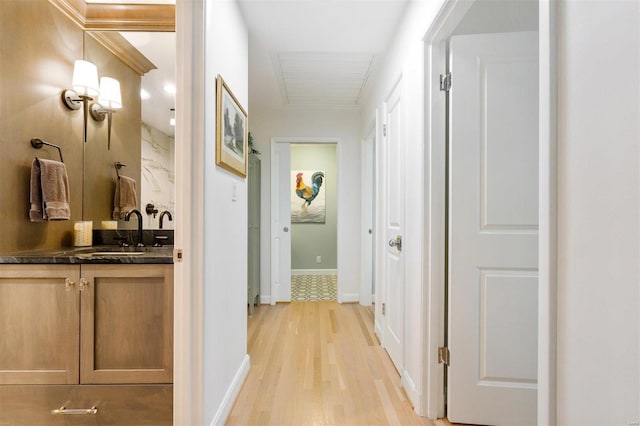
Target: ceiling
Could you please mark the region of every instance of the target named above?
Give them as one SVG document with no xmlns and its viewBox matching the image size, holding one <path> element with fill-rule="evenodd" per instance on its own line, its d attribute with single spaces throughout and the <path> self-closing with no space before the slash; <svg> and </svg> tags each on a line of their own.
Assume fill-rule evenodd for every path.
<svg viewBox="0 0 640 426">
<path fill-rule="evenodd" d="M 249 94 L 251 107 L 267 107 L 272 108 L 317 106 L 358 108 L 367 92 L 368 83 L 373 78 L 408 3 L 406 0 L 238 0 L 249 31 Z"/>
<path fill-rule="evenodd" d="M 282 108 L 287 107 L 335 107 L 358 108 L 366 96 L 370 81 L 374 77 L 404 12 L 409 0 L 237 0 L 249 30 L 249 101 L 252 107 Z M 175 0 L 85 0 L 91 2 L 139 3 L 175 3 Z M 160 59 L 142 46 L 136 45 L 142 53 L 158 66 L 161 72 Z M 161 54 L 169 50 L 160 40 L 157 47 L 147 47 Z M 151 77 L 152 71 L 144 80 Z"/>
</svg>

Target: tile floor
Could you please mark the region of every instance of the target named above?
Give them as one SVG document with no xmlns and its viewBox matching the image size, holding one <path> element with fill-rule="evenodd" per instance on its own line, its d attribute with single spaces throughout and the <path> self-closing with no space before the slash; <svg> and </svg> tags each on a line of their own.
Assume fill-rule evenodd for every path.
<svg viewBox="0 0 640 426">
<path fill-rule="evenodd" d="M 328 274 L 326 275 L 292 275 L 291 280 L 291 301 L 333 301 L 337 300 L 337 276 L 334 274 Z"/>
</svg>

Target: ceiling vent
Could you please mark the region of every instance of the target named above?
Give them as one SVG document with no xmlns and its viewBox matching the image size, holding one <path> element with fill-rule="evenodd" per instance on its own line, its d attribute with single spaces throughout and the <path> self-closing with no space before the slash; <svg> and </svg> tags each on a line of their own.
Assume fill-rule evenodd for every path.
<svg viewBox="0 0 640 426">
<path fill-rule="evenodd" d="M 372 74 L 375 62 L 375 56 L 370 54 L 354 53 L 279 53 L 274 56 L 274 63 L 279 80 L 281 91 L 286 105 L 307 105 L 353 107 L 358 107 L 363 98 L 368 80 Z"/>
</svg>

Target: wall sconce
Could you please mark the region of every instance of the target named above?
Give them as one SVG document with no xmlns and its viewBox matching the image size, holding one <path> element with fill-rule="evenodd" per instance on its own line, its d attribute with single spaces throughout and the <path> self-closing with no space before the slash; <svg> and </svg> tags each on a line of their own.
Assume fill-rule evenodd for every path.
<svg viewBox="0 0 640 426">
<path fill-rule="evenodd" d="M 67 89 L 62 92 L 62 99 L 65 106 L 72 110 L 78 110 L 82 105 L 84 114 L 83 136 L 83 140 L 86 144 L 87 138 L 88 101 L 91 100 L 100 93 L 98 83 L 97 69 L 96 65 L 90 62 L 82 60 L 76 60 L 74 63 L 74 68 L 72 82 L 72 86 L 73 90 Z"/>
<path fill-rule="evenodd" d="M 100 94 L 98 98 L 98 102 L 91 105 L 90 111 L 92 118 L 96 121 L 103 121 L 107 116 L 108 120 L 108 150 L 110 150 L 110 146 L 112 119 L 112 113 L 116 110 L 122 108 L 122 102 L 121 98 L 120 85 L 118 80 L 108 77 L 100 77 Z"/>
</svg>

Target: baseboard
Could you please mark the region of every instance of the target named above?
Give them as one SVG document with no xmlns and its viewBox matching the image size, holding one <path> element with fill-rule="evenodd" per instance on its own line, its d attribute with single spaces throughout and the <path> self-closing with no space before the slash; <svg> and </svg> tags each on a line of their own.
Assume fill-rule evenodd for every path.
<svg viewBox="0 0 640 426">
<path fill-rule="evenodd" d="M 378 321 L 374 321 L 374 330 L 379 342 L 381 343 L 382 341 L 382 337 L 383 333 L 382 332 L 383 330 L 381 325 Z"/>
<path fill-rule="evenodd" d="M 244 359 L 225 395 L 222 402 L 211 423 L 211 426 L 216 426 L 225 424 L 232 409 L 236 399 L 249 372 L 250 366 L 250 356 L 247 354 Z"/>
<path fill-rule="evenodd" d="M 326 275 L 330 274 L 337 275 L 337 269 L 292 269 L 291 271 L 291 275 Z"/>
<path fill-rule="evenodd" d="M 260 295 L 260 304 L 271 304 L 271 299 L 270 295 Z"/>
<path fill-rule="evenodd" d="M 401 383 L 417 415 L 422 416 L 421 407 L 422 409 L 420 393 L 417 390 L 415 384 L 411 378 L 408 374 L 406 370 L 404 370 L 402 376 Z"/>
<path fill-rule="evenodd" d="M 360 299 L 360 295 L 357 293 L 344 293 L 338 295 L 338 302 L 341 303 L 359 303 Z"/>
</svg>

